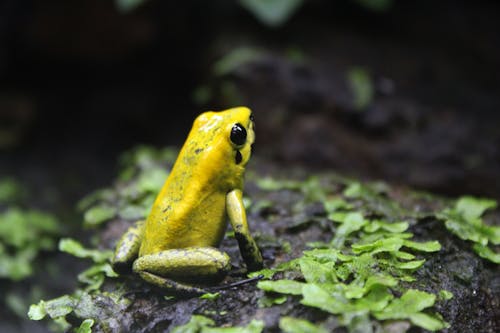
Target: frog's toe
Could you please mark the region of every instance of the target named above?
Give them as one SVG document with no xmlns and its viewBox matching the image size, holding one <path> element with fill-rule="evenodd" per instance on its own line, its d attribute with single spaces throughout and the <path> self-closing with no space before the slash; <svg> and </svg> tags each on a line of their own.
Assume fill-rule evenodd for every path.
<svg viewBox="0 0 500 333">
<path fill-rule="evenodd" d="M 132 271 L 132 265 L 130 262 L 118 261 L 113 261 L 111 264 L 112 267 L 115 272 L 119 274 L 130 274 Z"/>
</svg>

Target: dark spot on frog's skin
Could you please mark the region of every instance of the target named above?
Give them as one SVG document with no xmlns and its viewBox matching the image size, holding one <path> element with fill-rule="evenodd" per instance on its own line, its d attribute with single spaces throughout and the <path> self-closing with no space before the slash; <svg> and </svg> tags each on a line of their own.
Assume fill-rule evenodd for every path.
<svg viewBox="0 0 500 333">
<path fill-rule="evenodd" d="M 196 148 L 194 152 L 196 153 L 194 154 L 198 154 L 204 150 L 202 148 L 198 148 L 197 149 Z"/>
<path fill-rule="evenodd" d="M 236 164 L 239 164 L 242 160 L 242 156 L 240 151 L 238 150 L 236 150 L 235 161 Z"/>
</svg>

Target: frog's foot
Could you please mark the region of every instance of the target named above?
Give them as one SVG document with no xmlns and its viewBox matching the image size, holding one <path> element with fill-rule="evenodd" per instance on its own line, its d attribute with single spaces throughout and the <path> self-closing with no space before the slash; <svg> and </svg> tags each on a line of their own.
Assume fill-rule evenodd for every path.
<svg viewBox="0 0 500 333">
<path fill-rule="evenodd" d="M 117 244 L 115 252 L 112 260 L 112 264 L 113 270 L 121 274 L 128 273 L 131 271 L 133 261 L 137 258 L 140 246 L 144 231 L 144 221 L 141 220 L 134 223 L 124 234 L 120 239 Z"/>
<path fill-rule="evenodd" d="M 138 273 L 144 280 L 157 286 L 163 288 L 168 289 L 176 293 L 187 294 L 202 294 L 208 291 L 204 289 L 190 285 L 190 283 L 198 283 L 205 284 L 221 280 L 225 276 L 230 269 L 230 259 L 227 254 L 211 247 L 190 247 L 188 248 L 166 250 L 147 255 L 141 256 L 134 262 L 133 267 L 134 272 Z"/>
</svg>

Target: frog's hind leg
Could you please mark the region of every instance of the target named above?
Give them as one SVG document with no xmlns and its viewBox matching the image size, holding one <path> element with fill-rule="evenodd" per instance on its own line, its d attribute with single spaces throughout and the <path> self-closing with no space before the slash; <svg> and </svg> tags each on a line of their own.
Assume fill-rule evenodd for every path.
<svg viewBox="0 0 500 333">
<path fill-rule="evenodd" d="M 145 271 L 137 272 L 141 278 L 147 282 L 163 289 L 169 290 L 178 295 L 193 296 L 201 295 L 206 293 L 209 291 L 202 288 L 193 286 L 156 275 Z"/>
<path fill-rule="evenodd" d="M 139 257 L 133 264 L 133 270 L 141 276 L 146 281 L 162 288 L 168 289 L 175 293 L 182 294 L 200 294 L 208 292 L 201 287 L 192 286 L 191 283 L 197 284 L 203 284 L 212 283 L 220 280 L 225 277 L 230 269 L 230 259 L 227 254 L 215 248 L 209 247 L 188 247 L 190 248 L 164 250 L 159 252 Z"/>
<path fill-rule="evenodd" d="M 124 234 L 120 239 L 117 244 L 115 252 L 113 257 L 112 264 L 114 270 L 119 273 L 124 273 L 131 272 L 132 265 L 133 261 L 137 258 L 142 239 L 143 238 L 144 228 L 145 221 L 141 220 L 134 223 Z"/>
</svg>

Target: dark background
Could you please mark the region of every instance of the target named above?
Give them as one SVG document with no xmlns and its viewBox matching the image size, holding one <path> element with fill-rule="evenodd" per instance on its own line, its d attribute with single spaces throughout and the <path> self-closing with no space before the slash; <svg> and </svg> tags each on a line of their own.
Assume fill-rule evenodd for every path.
<svg viewBox="0 0 500 333">
<path fill-rule="evenodd" d="M 301 164 L 313 170 L 332 168 L 358 176 L 405 184 L 454 196 L 466 193 L 500 198 L 499 115 L 499 6 L 496 1 L 394 1 L 379 11 L 355 1 L 306 1 L 282 24 L 270 28 L 236 1 L 146 1 L 131 11 L 121 12 L 113 1 L 91 0 L 66 1 L 62 0 L 29 1 L 3 0 L 0 6 L 0 174 L 17 176 L 37 189 L 51 187 L 68 203 L 95 188 L 109 183 L 114 176 L 116 159 L 121 152 L 141 143 L 159 146 L 181 145 L 194 117 L 202 111 L 244 104 L 254 109 L 257 119 L 257 154 L 288 165 Z M 369 73 L 375 94 L 363 109 L 354 107 L 353 96 L 347 77 L 350 69 L 360 67 Z M 213 74 L 214 64 L 231 50 L 243 47 L 259 49 L 259 56 L 222 75 Z M 210 95 L 196 99 L 196 92 L 209 90 Z"/>
<path fill-rule="evenodd" d="M 362 0 L 341 1 L 315 0 L 305 1 L 279 24 L 271 26 L 238 1 L 139 1 L 140 5 L 128 11 L 118 10 L 119 0 L 1 0 L 0 5 L 0 179 L 15 178 L 30 192 L 24 206 L 53 212 L 80 235 L 81 214 L 74 209 L 76 201 L 95 189 L 111 184 L 117 173 L 117 160 L 122 153 L 140 144 L 181 146 L 195 116 L 205 110 L 217 110 L 239 105 L 251 106 L 256 117 L 257 139 L 252 168 L 259 168 L 258 157 L 284 168 L 303 166 L 313 175 L 322 170 L 331 169 L 365 179 L 382 180 L 453 197 L 466 194 L 500 198 L 500 4 L 496 1 L 401 1 L 371 1 L 383 5 L 375 8 Z M 48 294 L 55 297 L 74 288 L 75 278 L 51 281 L 40 274 L 30 280 L 4 285 L 5 289 L 25 290 L 34 281 L 43 280 Z M 1 327 L 22 327 L 25 331 L 46 330 L 38 323 L 25 321 L 8 311 L 0 314 Z M 358 88 L 353 86 L 352 75 L 362 71 L 361 85 L 372 92 L 361 106 L 357 100 Z M 67 256 L 60 255 L 55 263 L 73 277 L 79 270 Z M 240 57 L 230 58 L 239 51 Z"/>
</svg>

